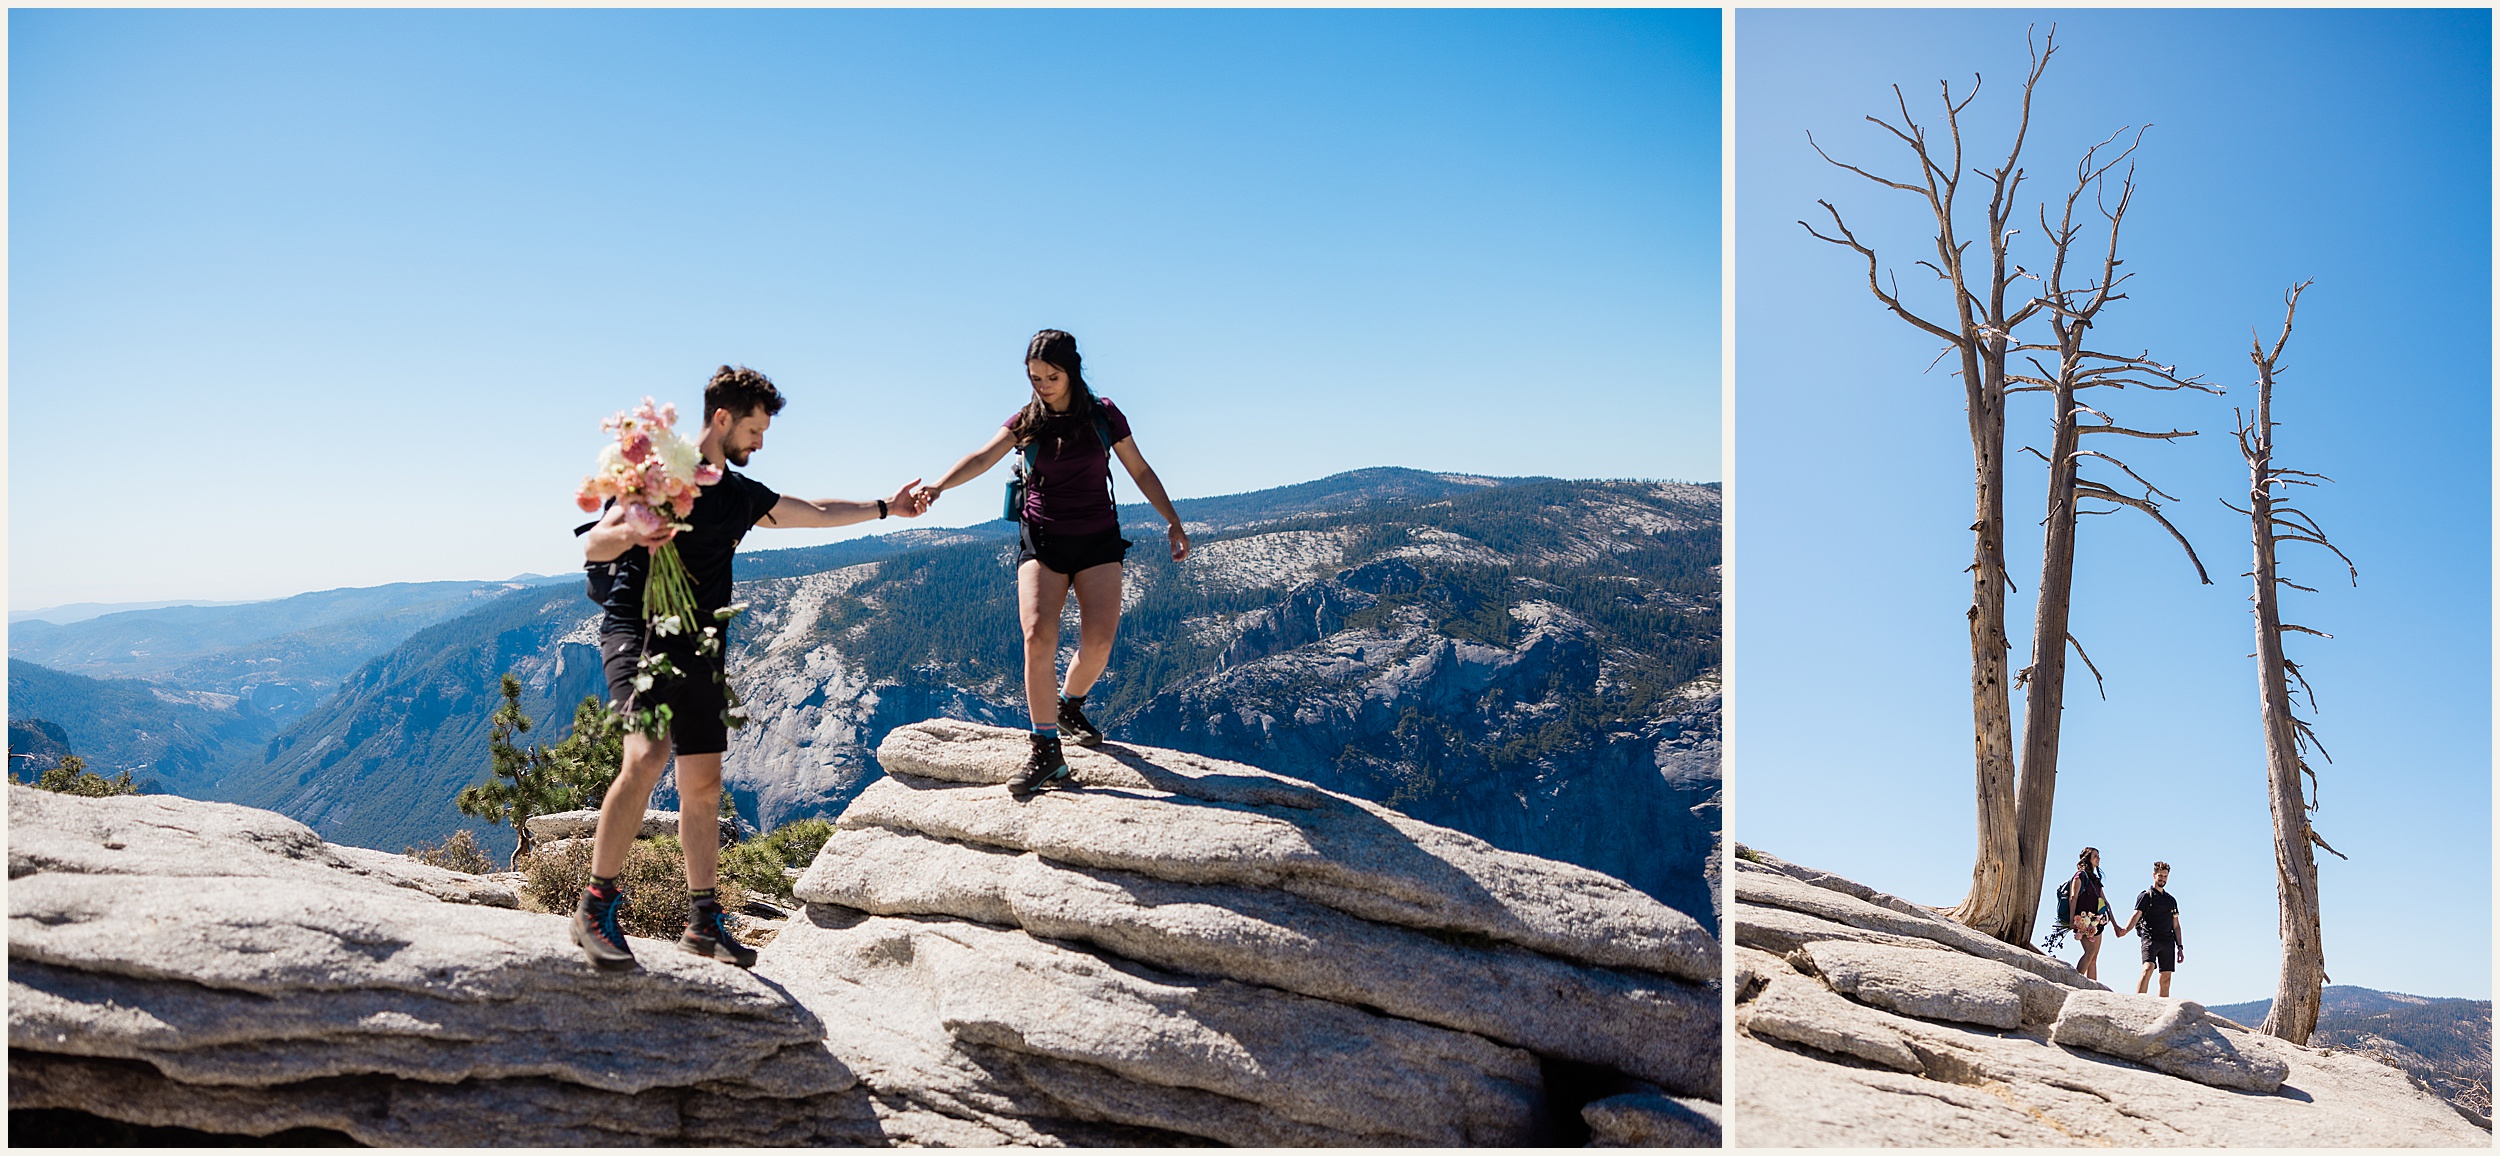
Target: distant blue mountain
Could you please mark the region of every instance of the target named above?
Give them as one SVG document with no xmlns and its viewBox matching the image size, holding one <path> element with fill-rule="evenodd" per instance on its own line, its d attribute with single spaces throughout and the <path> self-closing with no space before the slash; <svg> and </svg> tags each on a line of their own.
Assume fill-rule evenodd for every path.
<svg viewBox="0 0 2500 1156">
<path fill-rule="evenodd" d="M 426 626 L 468 613 L 487 599 L 519 587 L 518 583 L 428 582 L 323 591 L 262 602 L 117 611 L 66 625 L 23 620 L 10 624 L 10 657 L 64 672 L 98 678 L 144 679 L 181 689 L 243 696 L 280 723 L 290 721 L 333 690 L 343 676 Z"/>
<path fill-rule="evenodd" d="M 2333 984 L 2323 989 L 2319 1019 L 2309 1045 L 2365 1054 L 2405 1071 L 2415 1084 L 2487 1122 L 2491 1115 L 2492 1001 L 2425 997 Z M 2213 1012 L 2252 1028 L 2262 1024 L 2273 1003 L 2268 999 L 2208 1007 Z"/>
</svg>

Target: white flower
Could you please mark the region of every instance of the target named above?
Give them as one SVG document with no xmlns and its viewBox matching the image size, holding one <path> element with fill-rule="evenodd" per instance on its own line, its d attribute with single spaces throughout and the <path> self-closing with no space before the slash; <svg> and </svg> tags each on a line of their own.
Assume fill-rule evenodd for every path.
<svg viewBox="0 0 2500 1156">
<path fill-rule="evenodd" d="M 679 633 L 681 629 L 678 615 L 667 615 L 653 620 L 652 625 L 654 632 L 663 636 L 673 635 Z"/>
<path fill-rule="evenodd" d="M 699 446 L 672 431 L 654 431 L 653 445 L 655 453 L 663 465 L 672 476 L 691 483 L 701 460 Z"/>
<path fill-rule="evenodd" d="M 637 692 L 649 690 L 654 682 L 653 676 L 646 674 L 638 674 L 632 682 Z"/>
</svg>

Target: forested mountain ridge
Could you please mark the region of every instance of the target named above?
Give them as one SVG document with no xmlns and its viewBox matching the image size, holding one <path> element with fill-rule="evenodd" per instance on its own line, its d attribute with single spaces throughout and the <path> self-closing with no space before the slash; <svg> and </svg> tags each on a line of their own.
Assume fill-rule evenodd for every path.
<svg viewBox="0 0 2500 1156">
<path fill-rule="evenodd" d="M 1198 547 L 1188 563 L 1171 563 L 1156 521 L 1130 514 L 1122 638 L 1089 708 L 1113 737 L 1260 762 L 1519 850 L 1596 866 L 1697 915 L 1710 904 L 1699 878 L 1717 824 L 1718 492 L 1714 485 L 1490 479 L 1382 469 L 1269 492 L 1179 503 Z M 1019 725 L 1023 712 L 1009 535 L 1002 522 L 740 556 L 738 598 L 751 606 L 732 631 L 732 671 L 754 721 L 733 734 L 727 774 L 743 815 L 767 825 L 838 810 L 879 774 L 873 748 L 893 726 L 941 715 Z M 582 695 L 602 692 L 595 646 L 596 610 L 571 583 L 507 592 L 467 615 L 427 628 L 350 676 L 330 698 L 204 795 L 287 812 L 336 841 L 395 849 L 465 825 L 449 797 L 485 775 L 487 718 L 503 670 L 520 675 L 536 741 L 554 741 Z M 509 833 L 487 828 L 481 835 L 508 848 Z"/>
</svg>

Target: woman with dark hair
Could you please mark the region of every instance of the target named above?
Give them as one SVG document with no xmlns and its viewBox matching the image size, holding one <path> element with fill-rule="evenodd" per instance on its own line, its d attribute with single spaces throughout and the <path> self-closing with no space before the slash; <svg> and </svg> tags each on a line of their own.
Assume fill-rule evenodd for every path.
<svg viewBox="0 0 2500 1156">
<path fill-rule="evenodd" d="M 2083 952 L 2076 969 L 2087 978 L 2097 979 L 2097 954 L 2101 941 L 2101 929 L 2111 923 L 2111 912 L 2106 902 L 2097 848 L 2085 847 L 2079 855 L 2076 871 L 2070 883 L 2071 911 L 2070 922 Z"/>
<path fill-rule="evenodd" d="M 981 448 L 963 458 L 936 483 L 922 488 L 920 498 L 933 503 L 942 492 L 978 478 L 1015 450 L 1022 454 L 1006 515 L 1019 522 L 1018 597 L 1024 644 L 1026 689 L 1033 732 L 1029 765 L 1009 789 L 1019 799 L 1070 775 L 1060 746 L 1063 736 L 1086 746 L 1099 745 L 1103 736 L 1083 712 L 1085 697 L 1106 667 L 1120 615 L 1122 559 L 1130 544 L 1120 534 L 1109 466 L 1115 456 L 1166 523 L 1171 557 L 1178 562 L 1189 554 L 1188 537 L 1157 476 L 1136 448 L 1127 420 L 1109 399 L 1097 397 L 1085 381 L 1075 339 L 1063 330 L 1043 330 L 1029 342 L 1025 367 L 1033 396 Z M 1079 607 L 1079 652 L 1061 685 L 1056 672 L 1060 616 L 1072 589 Z"/>
</svg>

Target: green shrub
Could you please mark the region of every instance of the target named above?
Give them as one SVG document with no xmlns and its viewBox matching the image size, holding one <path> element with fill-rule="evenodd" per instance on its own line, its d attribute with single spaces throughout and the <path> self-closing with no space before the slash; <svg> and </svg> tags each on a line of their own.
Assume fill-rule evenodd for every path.
<svg viewBox="0 0 2500 1156">
<path fill-rule="evenodd" d="M 784 873 L 787 868 L 805 869 L 812 862 L 834 829 L 832 823 L 818 817 L 788 823 L 763 836 L 752 838 L 723 851 L 720 873 L 724 879 L 732 879 L 760 897 L 786 904 L 795 903 L 791 879 Z"/>
<path fill-rule="evenodd" d="M 469 830 L 460 828 L 436 844 L 422 844 L 407 848 L 405 855 L 429 865 L 470 874 L 485 874 L 495 870 L 494 863 Z"/>
<path fill-rule="evenodd" d="M 686 882 L 683 850 L 676 837 L 663 835 L 634 841 L 616 882 L 629 899 L 618 920 L 628 935 L 674 940 L 684 928 L 691 908 Z M 570 913 L 590 878 L 592 840 L 583 837 L 559 854 L 537 853 L 527 860 L 525 887 L 531 899 L 549 912 Z M 722 908 L 735 912 L 747 902 L 747 891 L 724 871 L 715 892 Z"/>
<path fill-rule="evenodd" d="M 107 797 L 137 794 L 139 789 L 126 770 L 111 781 L 86 770 L 83 759 L 75 755 L 67 755 L 56 766 L 44 772 L 33 785 L 38 789 L 82 797 Z"/>
</svg>

